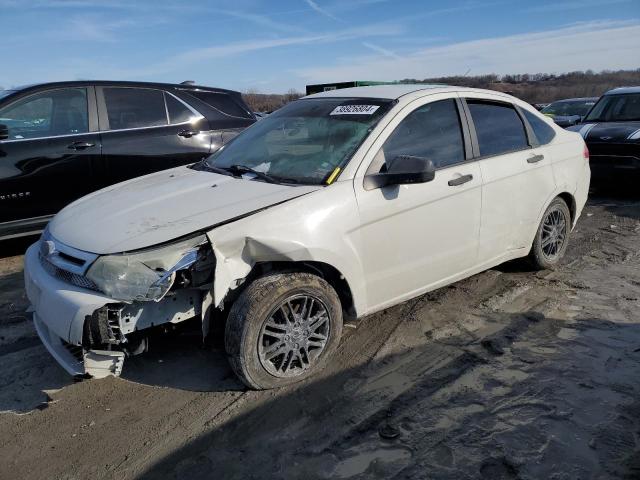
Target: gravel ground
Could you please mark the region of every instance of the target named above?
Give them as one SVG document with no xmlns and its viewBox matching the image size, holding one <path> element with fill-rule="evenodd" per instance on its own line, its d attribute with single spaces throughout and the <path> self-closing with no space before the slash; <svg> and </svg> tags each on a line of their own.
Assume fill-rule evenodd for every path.
<svg viewBox="0 0 640 480">
<path fill-rule="evenodd" d="M 126 362 L 123 377 L 73 383 L 42 348 L 28 319 L 22 285 L 22 256 L 26 242 L 5 242 L 0 269 L 0 477 L 29 479 L 140 478 L 300 478 L 579 479 L 640 478 L 640 201 L 636 199 L 595 197 L 590 201 L 572 237 L 565 263 L 555 272 L 530 272 L 522 262 L 509 263 L 346 326 L 339 353 L 322 374 L 296 386 L 269 392 L 246 391 L 233 376 L 219 348 L 201 348 L 197 335 L 187 333 L 172 341 L 157 342 L 149 353 Z"/>
</svg>

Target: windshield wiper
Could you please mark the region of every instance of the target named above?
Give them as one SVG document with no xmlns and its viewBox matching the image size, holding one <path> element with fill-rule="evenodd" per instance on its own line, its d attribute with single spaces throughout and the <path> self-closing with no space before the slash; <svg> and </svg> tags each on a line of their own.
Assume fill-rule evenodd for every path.
<svg viewBox="0 0 640 480">
<path fill-rule="evenodd" d="M 193 168 L 200 169 L 224 175 L 237 177 L 246 173 L 250 173 L 263 180 L 269 183 L 278 183 L 299 184 L 301 183 L 298 179 L 283 177 L 275 177 L 263 172 L 258 171 L 245 165 L 235 164 L 228 167 L 219 167 L 211 165 L 205 161 L 202 161 L 192 166 Z"/>
<path fill-rule="evenodd" d="M 223 169 L 237 176 L 247 173 L 250 173 L 263 180 L 270 183 L 278 183 L 278 180 L 271 176 L 263 172 L 258 171 L 250 167 L 243 165 L 235 164 L 230 166 Z"/>
<path fill-rule="evenodd" d="M 207 163 L 205 159 L 189 167 L 198 170 L 203 170 L 228 176 L 232 175 L 232 173 L 225 169 L 213 166 Z"/>
</svg>

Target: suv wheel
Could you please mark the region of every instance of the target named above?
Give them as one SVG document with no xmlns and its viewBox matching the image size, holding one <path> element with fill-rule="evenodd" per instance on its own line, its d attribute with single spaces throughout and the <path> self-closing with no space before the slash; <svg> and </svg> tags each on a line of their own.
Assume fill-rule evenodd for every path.
<svg viewBox="0 0 640 480">
<path fill-rule="evenodd" d="M 225 346 L 231 367 L 247 386 L 254 389 L 269 389 L 294 383 L 302 380 L 322 369 L 328 359 L 337 347 L 342 333 L 342 308 L 336 291 L 322 278 L 308 273 L 284 273 L 269 275 L 256 279 L 242 292 L 231 308 L 225 331 Z"/>
<path fill-rule="evenodd" d="M 544 213 L 536 234 L 530 255 L 530 258 L 534 266 L 539 269 L 552 269 L 556 267 L 564 255 L 567 247 L 570 230 L 571 218 L 569 209 L 564 201 L 560 198 L 555 198 Z"/>
</svg>

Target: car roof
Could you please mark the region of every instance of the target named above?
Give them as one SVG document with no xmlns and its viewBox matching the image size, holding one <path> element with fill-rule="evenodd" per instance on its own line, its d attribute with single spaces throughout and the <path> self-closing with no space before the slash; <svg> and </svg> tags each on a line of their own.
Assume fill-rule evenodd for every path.
<svg viewBox="0 0 640 480">
<path fill-rule="evenodd" d="M 636 93 L 640 93 L 640 86 L 629 86 L 627 87 L 621 87 L 615 88 L 606 92 L 605 95 L 621 94 Z"/>
<path fill-rule="evenodd" d="M 329 98 L 368 98 L 397 100 L 402 97 L 411 95 L 410 99 L 432 94 L 447 93 L 476 93 L 504 97 L 505 101 L 522 105 L 530 105 L 515 97 L 507 93 L 495 90 L 482 89 L 449 85 L 437 84 L 389 84 L 382 85 L 355 87 L 331 90 L 302 97 L 302 99 Z"/>
<path fill-rule="evenodd" d="M 235 91 L 221 88 L 189 84 L 178 84 L 155 82 L 123 81 L 95 80 L 79 80 L 75 81 L 70 81 L 48 82 L 32 84 L 10 88 L 11 91 L 20 91 L 39 90 L 45 88 L 54 88 L 80 86 L 89 86 L 93 85 L 100 86 L 142 87 L 170 89 L 195 90 L 203 90 L 239 94 Z"/>
<path fill-rule="evenodd" d="M 366 98 L 389 99 L 394 100 L 406 95 L 417 92 L 424 91 L 430 93 L 441 93 L 465 90 L 476 91 L 480 91 L 477 89 L 468 89 L 468 88 L 434 84 L 393 84 L 391 85 L 382 85 L 354 87 L 332 90 L 309 95 L 303 98 L 326 98 L 347 97 Z M 499 92 L 491 91 L 491 93 L 501 93 Z"/>
<path fill-rule="evenodd" d="M 573 98 L 558 100 L 551 103 L 573 102 L 585 101 L 585 102 L 598 100 L 599 97 L 581 97 L 577 98 Z"/>
</svg>

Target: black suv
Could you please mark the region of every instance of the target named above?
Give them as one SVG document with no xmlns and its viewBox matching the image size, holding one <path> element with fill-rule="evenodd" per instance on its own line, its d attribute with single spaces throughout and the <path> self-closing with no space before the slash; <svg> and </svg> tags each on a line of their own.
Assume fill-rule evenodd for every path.
<svg viewBox="0 0 640 480">
<path fill-rule="evenodd" d="M 167 84 L 134 82 L 78 81 L 41 84 L 10 90 L 0 90 L 0 239 L 38 233 L 56 212 L 75 199 L 103 187 L 149 173 L 199 161 L 257 120 L 238 92 L 186 84 Z"/>
</svg>

